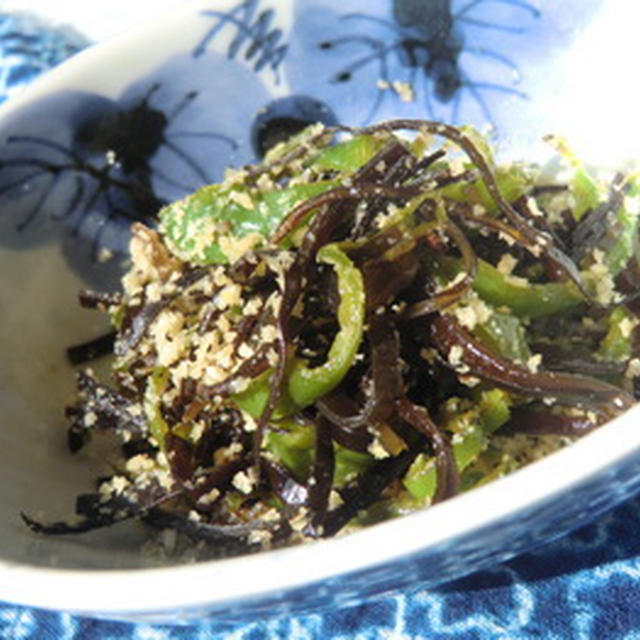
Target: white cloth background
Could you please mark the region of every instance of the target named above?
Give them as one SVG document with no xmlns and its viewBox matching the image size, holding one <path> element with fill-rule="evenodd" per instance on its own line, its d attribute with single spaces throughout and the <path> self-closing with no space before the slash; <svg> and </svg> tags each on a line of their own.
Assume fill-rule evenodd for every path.
<svg viewBox="0 0 640 640">
<path fill-rule="evenodd" d="M 181 3 L 177 0 L 6 0 L 0 3 L 0 8 L 4 11 L 16 11 L 33 13 L 41 16 L 55 25 L 70 25 L 93 41 L 100 41 L 144 21 Z"/>
</svg>

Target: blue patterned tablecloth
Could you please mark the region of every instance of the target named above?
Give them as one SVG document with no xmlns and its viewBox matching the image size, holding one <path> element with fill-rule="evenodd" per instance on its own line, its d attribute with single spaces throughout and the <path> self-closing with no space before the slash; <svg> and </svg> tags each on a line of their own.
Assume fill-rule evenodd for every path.
<svg viewBox="0 0 640 640">
<path fill-rule="evenodd" d="M 321 638 L 325 640 L 355 638 L 501 639 L 538 638 L 559 639 L 640 639 L 640 499 L 636 498 L 610 512 L 596 522 L 564 538 L 506 563 L 433 590 L 405 593 L 347 608 L 330 610 L 302 616 L 229 624 L 207 619 L 188 626 L 178 626 L 120 623 L 87 619 L 64 612 L 42 611 L 0 602 L 0 638 L 10 640 L 78 640 L 87 638 L 153 640 L 207 640 L 221 638 L 244 640 L 264 638 L 285 639 Z M 46 25 L 34 17 L 0 11 L 0 97 L 6 98 L 42 72 L 88 44 L 89 40 L 77 31 Z"/>
<path fill-rule="evenodd" d="M 405 593 L 356 606 L 311 614 L 270 620 L 250 620 L 230 625 L 206 619 L 187 626 L 154 625 L 99 621 L 61 613 L 0 604 L 0 638 L 8 640 L 200 640 L 257 640 L 352 639 L 419 640 L 514 640 L 540 638 L 547 640 L 640 640 L 640 498 L 636 498 L 569 536 L 501 565 L 435 589 Z"/>
</svg>

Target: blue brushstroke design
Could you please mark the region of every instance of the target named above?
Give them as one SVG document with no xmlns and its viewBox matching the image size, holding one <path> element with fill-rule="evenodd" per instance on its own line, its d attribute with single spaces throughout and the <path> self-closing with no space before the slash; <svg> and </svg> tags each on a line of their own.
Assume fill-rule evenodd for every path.
<svg viewBox="0 0 640 640">
<path fill-rule="evenodd" d="M 27 13 L 9 13 L 0 11 L 0 103 L 16 93 L 45 71 L 65 60 L 90 44 L 89 39 L 69 26 L 52 26 L 37 16 Z"/>
</svg>

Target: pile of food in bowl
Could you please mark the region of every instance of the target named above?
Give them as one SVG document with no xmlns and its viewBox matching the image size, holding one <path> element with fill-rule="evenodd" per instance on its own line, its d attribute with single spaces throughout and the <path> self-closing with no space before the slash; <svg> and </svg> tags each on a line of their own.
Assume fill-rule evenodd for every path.
<svg viewBox="0 0 640 640">
<path fill-rule="evenodd" d="M 134 225 L 130 268 L 118 293 L 81 291 L 81 304 L 109 313 L 115 332 L 100 344 L 113 345 L 115 355 L 110 382 L 100 381 L 89 368 L 78 374 L 78 401 L 67 409 L 71 450 L 106 432 L 118 436 L 122 454 L 112 475 L 100 479 L 96 492 L 78 496 L 75 521 L 44 523 L 23 515 L 32 530 L 53 534 L 81 532 L 133 518 L 176 532 L 219 556 L 331 536 L 428 506 L 493 480 L 562 447 L 631 407 L 640 370 L 637 327 L 639 186 L 635 175 L 592 176 L 559 138 L 549 140 L 565 163 L 561 172 L 526 164 L 496 164 L 486 140 L 471 128 L 402 119 L 361 129 L 312 127 L 272 149 L 260 164 L 226 172 L 224 180 L 160 210 L 158 229 Z"/>
</svg>

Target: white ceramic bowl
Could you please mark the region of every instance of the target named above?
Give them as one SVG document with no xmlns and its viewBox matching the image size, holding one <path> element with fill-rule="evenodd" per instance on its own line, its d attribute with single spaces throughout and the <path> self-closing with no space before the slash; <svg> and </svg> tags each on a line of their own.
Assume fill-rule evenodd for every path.
<svg viewBox="0 0 640 640">
<path fill-rule="evenodd" d="M 87 490 L 102 461 L 66 452 L 63 407 L 73 393 L 73 371 L 65 362 L 64 346 L 95 336 L 102 326 L 94 314 L 76 309 L 75 294 L 80 286 L 114 286 L 121 267 L 118 257 L 103 262 L 91 260 L 105 248 L 116 252 L 126 246 L 128 219 L 104 212 L 130 207 L 128 186 L 134 178 L 158 198 L 171 199 L 207 180 L 219 178 L 224 166 L 251 162 L 258 133 L 255 122 L 281 117 L 314 120 L 319 116 L 352 124 L 396 116 L 453 118 L 482 125 L 490 117 L 496 126 L 503 156 L 531 157 L 541 136 L 551 131 L 566 134 L 586 159 L 611 166 L 640 156 L 640 133 L 635 116 L 635 62 L 625 54 L 640 16 L 634 3 L 597 0 L 540 1 L 535 8 L 518 0 L 453 2 L 448 42 L 464 44 L 447 71 L 429 71 L 429 61 L 447 56 L 429 40 L 435 2 L 414 0 L 379 2 L 325 0 L 226 0 L 184 4 L 156 21 L 83 53 L 53 71 L 0 109 L 0 354 L 1 453 L 0 600 L 127 619 L 177 620 L 208 614 L 230 618 L 313 608 L 335 603 L 355 602 L 397 589 L 434 585 L 499 561 L 576 528 L 640 488 L 640 409 L 636 408 L 567 449 L 496 482 L 414 515 L 384 523 L 343 538 L 228 560 L 158 567 L 138 551 L 144 534 L 133 522 L 76 537 L 40 537 L 26 530 L 19 511 L 65 516 L 77 491 Z M 109 149 L 132 140 L 136 143 L 124 151 L 135 167 L 124 175 L 125 187 L 110 186 L 111 204 L 105 199 Z M 471 85 L 448 96 L 434 85 L 452 76 Z M 398 25 L 402 11 L 421 9 L 412 31 Z M 406 39 L 417 34 L 424 42 L 411 59 Z M 396 44 L 380 57 L 381 43 Z M 414 100 L 404 101 L 409 84 Z M 25 167 L 35 174 L 25 180 Z"/>
</svg>

